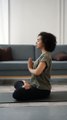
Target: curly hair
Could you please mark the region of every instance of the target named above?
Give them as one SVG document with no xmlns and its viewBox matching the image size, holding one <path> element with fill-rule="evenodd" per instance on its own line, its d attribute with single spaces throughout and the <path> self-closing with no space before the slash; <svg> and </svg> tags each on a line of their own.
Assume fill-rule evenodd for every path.
<svg viewBox="0 0 67 120">
<path fill-rule="evenodd" d="M 51 52 L 55 49 L 56 45 L 56 38 L 53 34 L 45 32 L 42 32 L 37 35 L 40 36 L 41 36 L 43 44 L 44 44 L 44 47 L 46 51 Z"/>
</svg>

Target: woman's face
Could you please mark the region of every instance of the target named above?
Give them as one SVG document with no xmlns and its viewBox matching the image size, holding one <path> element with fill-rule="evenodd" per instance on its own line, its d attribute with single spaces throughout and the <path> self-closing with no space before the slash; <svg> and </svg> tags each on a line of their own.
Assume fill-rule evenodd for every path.
<svg viewBox="0 0 67 120">
<path fill-rule="evenodd" d="M 42 49 L 44 47 L 41 36 L 38 36 L 37 38 L 36 47 L 40 49 Z"/>
</svg>

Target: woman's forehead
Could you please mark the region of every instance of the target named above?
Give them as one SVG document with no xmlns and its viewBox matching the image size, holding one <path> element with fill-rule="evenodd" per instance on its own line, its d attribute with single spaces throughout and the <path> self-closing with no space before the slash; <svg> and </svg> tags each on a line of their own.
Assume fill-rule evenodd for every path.
<svg viewBox="0 0 67 120">
<path fill-rule="evenodd" d="M 43 37 L 39 36 L 38 35 L 37 40 L 39 40 Z"/>
</svg>

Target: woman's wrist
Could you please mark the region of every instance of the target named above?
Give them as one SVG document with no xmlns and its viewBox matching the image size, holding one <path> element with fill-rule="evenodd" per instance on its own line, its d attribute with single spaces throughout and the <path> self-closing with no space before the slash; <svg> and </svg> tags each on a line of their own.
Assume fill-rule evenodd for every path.
<svg viewBox="0 0 67 120">
<path fill-rule="evenodd" d="M 33 69 L 33 68 L 30 67 L 28 68 L 31 73 Z"/>
<path fill-rule="evenodd" d="M 30 73 L 34 74 L 35 76 L 36 74 L 36 69 L 30 68 L 29 69 Z"/>
</svg>

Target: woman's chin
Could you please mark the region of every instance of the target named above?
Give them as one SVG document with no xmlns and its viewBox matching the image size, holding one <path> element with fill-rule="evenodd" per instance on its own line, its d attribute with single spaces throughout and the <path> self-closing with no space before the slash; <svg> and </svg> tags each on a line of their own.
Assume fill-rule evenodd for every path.
<svg viewBox="0 0 67 120">
<path fill-rule="evenodd" d="M 40 48 L 38 47 L 36 46 L 36 48 Z"/>
<path fill-rule="evenodd" d="M 36 48 L 39 48 L 37 45 Z"/>
<path fill-rule="evenodd" d="M 36 48 L 40 49 L 40 47 L 36 46 Z"/>
</svg>

